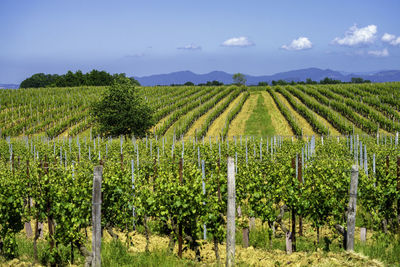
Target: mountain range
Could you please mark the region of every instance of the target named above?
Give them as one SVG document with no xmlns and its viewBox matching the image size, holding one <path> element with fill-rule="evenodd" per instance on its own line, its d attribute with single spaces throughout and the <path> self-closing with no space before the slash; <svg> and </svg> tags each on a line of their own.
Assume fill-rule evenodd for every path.
<svg viewBox="0 0 400 267">
<path fill-rule="evenodd" d="M 0 84 L 0 89 L 15 89 L 19 88 L 19 85 L 17 84 Z"/>
<path fill-rule="evenodd" d="M 341 80 L 341 81 L 346 82 L 350 81 L 352 77 L 359 77 L 367 80 L 371 80 L 371 82 L 381 82 L 400 81 L 400 70 L 388 70 L 364 73 L 347 73 L 328 69 L 310 68 L 302 69 L 285 72 L 282 72 L 271 75 L 256 76 L 244 74 L 247 80 L 247 85 L 256 85 L 260 82 L 267 82 L 270 84 L 272 80 L 284 80 L 289 82 L 292 81 L 305 81 L 308 77 L 315 81 L 320 81 L 327 77 L 333 79 Z M 144 86 L 166 85 L 177 84 L 183 84 L 189 81 L 195 84 L 204 83 L 216 80 L 225 84 L 229 84 L 232 83 L 232 74 L 221 71 L 215 71 L 205 74 L 197 74 L 190 71 L 180 71 L 167 74 L 161 74 L 139 77 L 133 77 L 136 79 Z"/>
<path fill-rule="evenodd" d="M 244 74 L 247 80 L 247 85 L 256 85 L 260 82 L 268 82 L 270 85 L 272 81 L 284 80 L 288 82 L 293 81 L 305 81 L 308 77 L 315 81 L 320 81 L 327 77 L 332 79 L 336 79 L 345 82 L 349 82 L 354 77 L 359 77 L 372 82 L 385 82 L 400 81 L 400 70 L 384 70 L 372 72 L 357 73 L 353 73 L 330 70 L 330 69 L 308 68 L 304 69 L 294 70 L 286 72 L 282 72 L 271 75 L 267 75 L 257 76 Z M 179 71 L 166 74 L 160 74 L 138 77 L 133 77 L 136 79 L 144 86 L 166 85 L 177 84 L 183 84 L 189 81 L 195 84 L 204 83 L 215 80 L 227 84 L 232 83 L 232 74 L 221 71 L 214 71 L 204 74 L 197 74 L 190 71 Z M 19 88 L 19 84 L 0 84 L 0 89 L 7 88 L 14 89 Z"/>
</svg>

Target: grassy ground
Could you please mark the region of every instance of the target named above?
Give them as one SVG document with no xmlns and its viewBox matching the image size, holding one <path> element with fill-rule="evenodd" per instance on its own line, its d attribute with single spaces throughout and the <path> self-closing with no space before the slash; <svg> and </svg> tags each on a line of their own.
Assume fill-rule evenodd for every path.
<svg viewBox="0 0 400 267">
<path fill-rule="evenodd" d="M 244 104 L 241 110 L 237 115 L 234 120 L 230 123 L 228 132 L 227 136 L 237 136 L 244 135 L 246 134 L 245 130 L 246 124 L 246 122 L 250 117 L 253 112 L 253 111 L 257 104 L 257 99 L 259 94 L 260 93 L 256 91 L 252 91 L 246 102 Z"/>
<path fill-rule="evenodd" d="M 269 230 L 266 224 L 262 225 L 260 220 L 256 220 L 256 226 L 250 231 L 249 248 L 242 248 L 242 231 L 237 226 L 236 233 L 236 251 L 235 260 L 238 266 L 364 266 L 400 266 L 400 246 L 399 237 L 391 235 L 385 236 L 381 235 L 375 236 L 368 231 L 366 244 L 359 241 L 359 228 L 356 228 L 355 243 L 355 252 L 345 252 L 341 246 L 341 239 L 331 230 L 327 227 L 321 228 L 320 244 L 316 243 L 316 232 L 305 219 L 303 236 L 297 235 L 297 251 L 288 256 L 285 251 L 285 237 L 283 232 L 278 228 L 270 243 L 268 235 Z M 114 240 L 104 231 L 102 247 L 102 266 L 218 266 L 212 244 L 212 237 L 208 236 L 208 241 L 200 240 L 201 259 L 200 263 L 195 262 L 195 253 L 191 250 L 185 248 L 182 259 L 177 258 L 177 244 L 172 254 L 167 250 L 169 239 L 165 236 L 158 235 L 153 228 L 153 234 L 150 235 L 149 252 L 145 252 L 146 240 L 144 235 L 137 232 L 129 234 L 128 242 L 124 233 L 116 232 L 119 236 L 119 240 Z M 45 239 L 39 239 L 38 246 L 39 263 L 32 265 L 33 259 L 33 247 L 32 240 L 25 237 L 24 233 L 19 233 L 17 239 L 19 256 L 17 260 L 7 261 L 0 256 L 0 266 L 48 266 L 49 256 L 45 251 L 49 247 Z M 69 246 L 65 247 L 58 246 L 63 266 L 83 266 L 84 258 L 78 254 L 77 248 L 74 251 L 74 265 L 69 261 L 71 250 Z M 219 244 L 220 263 L 224 265 L 226 258 L 226 243 Z M 90 231 L 87 247 L 90 251 Z M 289 225 L 288 217 L 284 224 Z"/>
<path fill-rule="evenodd" d="M 292 136 L 293 132 L 290 126 L 284 117 L 280 112 L 274 101 L 268 92 L 262 90 L 261 95 L 262 95 L 264 99 L 264 103 L 265 107 L 270 115 L 271 119 L 272 126 L 275 130 L 275 134 L 283 136 Z"/>
<path fill-rule="evenodd" d="M 260 92 L 255 94 L 257 97 L 257 102 L 249 118 L 245 123 L 245 135 L 256 136 L 271 136 L 275 134 L 275 130 L 273 126 L 271 117 L 269 111 L 266 107 L 264 102 L 264 98 Z"/>
<path fill-rule="evenodd" d="M 196 129 L 200 129 L 201 126 L 205 121 L 209 115 L 210 114 L 219 106 L 223 104 L 225 98 L 223 99 L 222 99 L 212 108 L 202 116 L 194 122 L 192 126 L 188 131 L 185 136 L 187 137 L 191 136 L 195 136 Z M 229 97 L 229 96 L 230 95 L 226 96 Z"/>
<path fill-rule="evenodd" d="M 238 101 L 239 102 L 243 95 L 243 93 L 241 93 L 236 99 L 232 101 L 228 107 L 211 125 L 207 133 L 207 136 L 212 136 L 212 137 L 220 135 L 223 128 L 225 124 L 227 116 L 232 108 L 237 105 Z"/>
<path fill-rule="evenodd" d="M 303 135 L 308 136 L 316 135 L 312 128 L 311 126 L 304 117 L 303 117 L 293 109 L 293 108 L 283 95 L 278 92 L 275 92 L 280 101 L 286 106 L 297 121 L 299 125 L 303 130 Z"/>
</svg>

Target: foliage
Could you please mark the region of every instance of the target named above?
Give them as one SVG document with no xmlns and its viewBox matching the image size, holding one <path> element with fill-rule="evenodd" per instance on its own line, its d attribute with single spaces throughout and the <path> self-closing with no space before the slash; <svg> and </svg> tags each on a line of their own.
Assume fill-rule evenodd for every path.
<svg viewBox="0 0 400 267">
<path fill-rule="evenodd" d="M 290 112 L 288 108 L 279 100 L 276 94 L 273 90 L 272 88 L 267 88 L 267 90 L 270 94 L 275 102 L 277 104 L 278 108 L 286 119 L 291 127 L 296 136 L 302 136 L 302 130 L 295 118 Z"/>
<path fill-rule="evenodd" d="M 246 79 L 244 74 L 240 73 L 235 73 L 232 77 L 234 83 L 238 85 L 245 85 L 247 80 Z"/>
<path fill-rule="evenodd" d="M 227 117 L 225 123 L 224 127 L 221 132 L 221 136 L 226 137 L 228 132 L 229 126 L 231 121 L 235 118 L 242 108 L 244 104 L 250 95 L 250 94 L 248 91 L 244 93 L 244 94 L 237 105 L 229 112 Z"/>
<path fill-rule="evenodd" d="M 241 92 L 241 90 L 240 89 L 236 89 L 231 93 L 228 95 L 230 96 L 223 100 L 223 103 L 216 108 L 209 114 L 204 123 L 200 126 L 198 131 L 197 132 L 197 136 L 198 138 L 205 137 L 208 131 L 214 120 L 218 118 L 220 114 L 222 114 L 228 107 L 231 102 L 237 97 L 238 97 Z"/>
<path fill-rule="evenodd" d="M 152 110 L 142 99 L 131 83 L 129 79 L 125 78 L 121 78 L 113 82 L 113 85 L 103 93 L 102 99 L 98 102 L 93 103 L 91 112 L 99 126 L 99 130 L 101 134 L 106 136 L 133 135 L 141 137 L 146 135 L 147 130 L 154 125 Z"/>
<path fill-rule="evenodd" d="M 212 81 L 208 81 L 205 83 L 200 83 L 197 85 L 202 86 L 221 86 L 225 84 L 222 82 L 216 81 L 218 80 L 214 80 Z"/>
<path fill-rule="evenodd" d="M 268 238 L 272 239 L 272 225 L 276 222 L 281 206 L 286 205 L 290 211 L 312 222 L 313 227 L 330 227 L 336 224 L 344 225 L 350 175 L 350 167 L 358 154 L 349 141 L 349 137 L 334 138 L 314 139 L 315 146 L 300 139 L 273 137 L 265 139 L 244 138 L 214 142 L 170 141 L 163 139 L 134 139 L 130 141 L 107 139 L 98 137 L 87 142 L 77 138 L 69 142 L 45 139 L 0 139 L 1 162 L 0 167 L 0 231 L 1 239 L 11 258 L 17 255 L 14 234 L 21 230 L 24 221 L 53 221 L 57 224 L 52 235 L 46 233 L 46 244 L 54 243 L 54 247 L 46 246 L 46 261 L 52 263 L 63 263 L 69 256 L 63 253 L 72 243 L 75 249 L 85 243 L 84 230 L 91 226 L 90 215 L 93 167 L 98 164 L 98 156 L 104 159 L 102 194 L 102 224 L 126 233 L 135 227 L 146 226 L 148 218 L 160 225 L 160 231 L 175 240 L 178 236 L 177 227 L 181 222 L 186 246 L 194 250 L 202 237 L 204 224 L 207 228 L 208 237 L 220 242 L 224 241 L 227 191 L 226 184 L 226 156 L 236 157 L 236 189 L 237 205 L 241 205 L 243 217 L 238 225 L 243 227 L 247 217 L 254 216 L 268 225 Z M 379 232 L 382 219 L 388 222 L 387 232 L 396 233 L 397 229 L 396 221 L 399 193 L 397 189 L 397 168 L 398 146 L 367 136 L 352 137 L 352 144 L 360 142 L 368 146 L 368 162 L 376 154 L 376 171 L 374 175 L 372 164 L 368 164 L 369 176 L 361 169 L 359 177 L 359 187 L 357 212 L 362 224 Z M 298 179 L 291 160 L 297 156 L 304 162 L 302 179 Z M 32 198 L 32 206 L 24 205 L 24 199 Z M 122 249 L 121 244 L 113 244 L 117 250 Z M 204 159 L 204 175 L 200 169 Z M 31 143 L 37 151 L 31 151 Z M 385 162 L 388 156 L 390 165 Z"/>
<path fill-rule="evenodd" d="M 20 88 L 27 88 L 50 87 L 64 87 L 87 86 L 107 86 L 111 85 L 114 80 L 127 76 L 124 73 L 112 75 L 104 71 L 93 70 L 85 74 L 81 73 L 83 72 L 79 70 L 74 73 L 72 71 L 68 71 L 65 75 L 37 73 L 26 79 L 20 84 Z M 132 77 L 129 77 L 132 84 L 140 86 L 138 81 Z"/>
<path fill-rule="evenodd" d="M 371 83 L 371 81 L 369 80 L 364 80 L 363 78 L 359 77 L 352 77 L 351 79 L 351 83 L 358 83 L 356 84 L 365 83 Z"/>
</svg>

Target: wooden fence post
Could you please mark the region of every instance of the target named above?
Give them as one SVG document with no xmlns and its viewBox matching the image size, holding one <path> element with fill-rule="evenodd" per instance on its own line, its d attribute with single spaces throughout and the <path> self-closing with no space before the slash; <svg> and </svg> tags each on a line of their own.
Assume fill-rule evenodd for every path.
<svg viewBox="0 0 400 267">
<path fill-rule="evenodd" d="M 303 179 L 302 168 L 303 168 L 302 163 L 302 156 L 301 154 L 298 158 L 298 180 L 301 188 L 303 183 Z M 299 217 L 299 236 L 303 236 L 303 219 L 301 215 Z"/>
<path fill-rule="evenodd" d="M 292 216 L 292 228 L 290 240 L 291 240 L 292 248 L 291 252 L 295 252 L 296 250 L 296 212 L 297 212 L 293 207 L 291 212 Z M 294 156 L 292 159 L 292 168 L 296 170 L 297 172 L 296 165 L 296 159 Z M 294 178 L 296 178 L 295 176 Z M 290 254 L 289 252 L 288 254 Z"/>
<path fill-rule="evenodd" d="M 92 246 L 92 253 L 93 257 L 92 264 L 93 267 L 100 267 L 101 265 L 101 207 L 101 191 L 103 166 L 96 166 L 94 169 L 93 187 L 92 198 L 92 217 L 93 223 Z"/>
<path fill-rule="evenodd" d="M 363 228 L 360 228 L 360 238 L 361 242 L 365 243 L 366 242 L 367 230 L 365 227 L 361 227 Z"/>
<path fill-rule="evenodd" d="M 178 227 L 178 257 L 181 258 L 182 258 L 183 246 L 183 227 L 181 222 L 179 222 Z M 181 158 L 179 162 L 179 179 L 180 185 L 183 185 L 183 158 Z"/>
<path fill-rule="evenodd" d="M 226 266 L 229 267 L 234 266 L 235 248 L 235 213 L 236 209 L 235 200 L 236 196 L 235 191 L 235 171 L 234 160 L 232 157 L 228 157 L 228 175 L 227 180 L 228 192 L 227 215 L 227 240 L 226 255 L 227 253 L 226 260 Z"/>
<path fill-rule="evenodd" d="M 398 156 L 397 159 L 397 193 L 399 193 L 400 191 L 400 156 Z M 397 223 L 400 224 L 400 197 L 397 201 Z"/>
<path fill-rule="evenodd" d="M 33 234 L 32 229 L 31 222 L 25 222 L 25 226 L 26 236 L 29 238 L 31 238 Z M 29 167 L 29 160 L 27 160 L 26 163 L 27 166 L 26 167 L 27 180 L 29 181 L 30 180 Z M 32 203 L 31 198 L 29 195 L 28 198 L 26 200 L 28 209 L 30 210 L 32 206 Z M 30 188 L 30 182 L 28 182 L 29 186 Z"/>
<path fill-rule="evenodd" d="M 350 197 L 348 206 L 347 225 L 346 251 L 347 250 L 354 250 L 354 239 L 355 231 L 356 209 L 357 195 L 358 177 L 359 169 L 358 165 L 354 165 L 352 166 L 351 175 L 350 192 L 349 193 Z"/>
</svg>

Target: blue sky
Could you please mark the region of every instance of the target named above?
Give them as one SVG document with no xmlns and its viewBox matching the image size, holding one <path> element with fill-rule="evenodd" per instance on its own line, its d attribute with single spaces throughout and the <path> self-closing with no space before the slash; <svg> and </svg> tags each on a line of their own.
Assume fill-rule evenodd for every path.
<svg viewBox="0 0 400 267">
<path fill-rule="evenodd" d="M 239 72 L 256 75 L 268 74 L 302 68 L 315 67 L 345 71 L 360 72 L 388 69 L 400 69 L 400 1 L 392 0 L 296 0 L 256 1 L 216 0 L 212 1 L 170 0 L 127 1 L 119 0 L 110 1 L 100 0 L 0 0 L 0 83 L 18 83 L 34 73 L 64 73 L 68 70 L 81 70 L 85 72 L 95 68 L 113 73 L 118 72 L 139 76 L 185 70 L 190 70 L 197 73 L 205 73 L 215 70 L 222 70 L 230 73 Z"/>
</svg>

